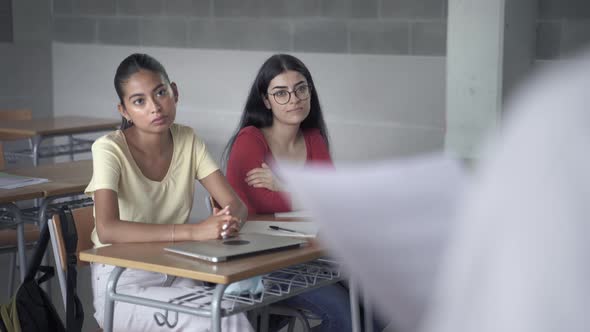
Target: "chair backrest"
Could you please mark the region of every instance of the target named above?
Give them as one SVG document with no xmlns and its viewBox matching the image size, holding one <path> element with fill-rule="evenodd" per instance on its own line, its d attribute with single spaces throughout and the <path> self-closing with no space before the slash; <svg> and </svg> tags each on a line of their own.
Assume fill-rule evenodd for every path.
<svg viewBox="0 0 590 332">
<path fill-rule="evenodd" d="M 93 248 L 93 244 L 91 240 L 91 234 L 94 227 L 93 206 L 88 206 L 72 210 L 72 214 L 76 228 L 78 239 L 76 253 L 77 256 L 80 250 L 82 251 Z M 56 258 L 56 264 L 58 258 L 60 262 L 59 266 L 62 271 L 66 271 L 66 253 L 61 226 L 61 222 L 59 214 L 54 214 L 52 218 L 52 225 L 51 229 L 57 244 L 57 248 L 59 256 Z M 78 266 L 86 265 L 89 263 L 78 261 Z"/>
<path fill-rule="evenodd" d="M 63 237 L 61 226 L 61 222 L 59 214 L 55 214 L 49 222 L 49 228 L 53 250 L 56 269 L 57 274 L 64 306 L 66 306 L 66 295 L 67 290 L 66 281 L 67 266 L 65 244 Z M 93 247 L 91 239 L 91 234 L 94 227 L 93 206 L 84 207 L 72 210 L 72 214 L 76 228 L 78 239 L 76 251 L 76 257 L 80 251 L 89 249 Z M 78 258 L 77 263 L 79 267 L 89 263 L 81 262 Z"/>
<path fill-rule="evenodd" d="M 0 120 L 28 120 L 32 119 L 32 110 L 30 109 L 0 109 Z"/>
<path fill-rule="evenodd" d="M 32 113 L 31 109 L 12 109 L 8 110 L 6 109 L 4 110 L 0 110 L 0 120 L 32 120 Z M 3 145 L 0 137 L 0 170 L 3 170 L 5 167 L 5 161 L 3 151 Z"/>
</svg>

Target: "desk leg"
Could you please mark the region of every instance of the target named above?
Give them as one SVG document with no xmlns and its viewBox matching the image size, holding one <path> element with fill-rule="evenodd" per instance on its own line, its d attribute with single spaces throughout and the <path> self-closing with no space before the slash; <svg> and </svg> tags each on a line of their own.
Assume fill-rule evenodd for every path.
<svg viewBox="0 0 590 332">
<path fill-rule="evenodd" d="M 121 275 L 125 268 L 117 266 L 116 265 L 110 274 L 109 279 L 107 283 L 107 287 L 105 297 L 104 327 L 103 328 L 105 332 L 112 332 L 113 330 L 114 307 L 115 301 L 112 296 L 116 294 L 116 287 L 119 279 Z"/>
<path fill-rule="evenodd" d="M 3 204 L 3 208 L 10 213 L 13 217 L 16 223 L 17 227 L 17 243 L 18 261 L 20 265 L 20 277 L 21 282 L 24 281 L 25 276 L 27 271 L 26 256 L 25 250 L 26 246 L 25 244 L 24 225 L 22 221 L 20 210 L 14 203 L 9 203 L 7 204 Z"/>
<path fill-rule="evenodd" d="M 227 285 L 223 284 L 217 284 L 212 298 L 211 307 L 211 332 L 221 332 L 221 303 L 225 289 L 226 289 Z"/>
<path fill-rule="evenodd" d="M 38 166 L 39 162 L 39 148 L 42 140 L 42 136 L 37 135 L 30 139 L 30 144 L 32 147 L 32 157 L 34 167 Z"/>
<path fill-rule="evenodd" d="M 360 325 L 361 327 L 360 320 L 360 311 L 358 299 L 359 299 L 359 294 L 356 282 L 352 277 L 349 281 L 349 296 L 351 309 L 352 327 L 352 332 L 360 332 L 361 330 Z"/>
</svg>

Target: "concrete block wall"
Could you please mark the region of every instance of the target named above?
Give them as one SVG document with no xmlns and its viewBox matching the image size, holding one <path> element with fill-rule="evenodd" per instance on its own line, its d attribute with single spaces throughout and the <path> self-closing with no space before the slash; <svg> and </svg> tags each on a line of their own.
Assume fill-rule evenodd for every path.
<svg viewBox="0 0 590 332">
<path fill-rule="evenodd" d="M 444 56 L 446 44 L 446 0 L 184 0 L 53 0 L 54 41 L 74 43 L 175 47 L 187 48 L 336 53 L 369 54 L 422 55 Z"/>
<path fill-rule="evenodd" d="M 0 109 L 21 108 L 32 108 L 34 117 L 49 116 L 53 113 L 52 107 L 53 101 L 51 62 L 51 33 L 52 27 L 51 6 L 48 2 L 33 0 L 0 0 L 0 92 Z"/>
<path fill-rule="evenodd" d="M 196 0 L 53 0 L 54 40 L 69 43 L 87 43 L 217 49 L 344 53 L 358 54 L 445 55 L 446 37 L 447 0 Z M 548 60 L 561 58 L 590 42 L 590 2 L 586 0 L 538 0 L 539 10 L 536 47 L 536 59 Z"/>
<path fill-rule="evenodd" d="M 539 14 L 537 30 L 536 57 L 540 60 L 552 60 L 566 57 L 582 47 L 590 44 L 590 1 L 584 0 L 539 0 Z"/>
<path fill-rule="evenodd" d="M 13 41 L 12 18 L 12 5 L 11 0 L 0 0 L 0 43 L 7 43 Z"/>
</svg>

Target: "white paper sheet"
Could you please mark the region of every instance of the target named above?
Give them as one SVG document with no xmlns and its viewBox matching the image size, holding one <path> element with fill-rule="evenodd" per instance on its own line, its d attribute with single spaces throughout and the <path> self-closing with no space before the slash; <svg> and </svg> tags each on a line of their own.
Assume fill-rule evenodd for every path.
<svg viewBox="0 0 590 332">
<path fill-rule="evenodd" d="M 310 215 L 308 211 L 298 210 L 297 211 L 285 212 L 274 213 L 275 217 L 286 218 L 309 218 Z"/>
<path fill-rule="evenodd" d="M 281 164 L 281 170 L 289 189 L 310 213 L 312 219 L 322 226 L 322 237 L 334 255 L 350 266 L 352 275 L 376 303 L 379 311 L 389 318 L 394 318 L 400 331 L 414 331 L 422 316 L 432 291 L 441 255 L 447 243 L 447 236 L 464 181 L 463 173 L 458 163 L 441 155 L 430 155 L 417 158 L 359 166 L 339 164 L 336 170 L 319 167 L 299 168 Z"/>
<path fill-rule="evenodd" d="M 48 179 L 40 178 L 27 177 L 14 175 L 2 172 L 0 172 L 0 189 L 14 189 L 32 185 L 48 182 Z"/>
<path fill-rule="evenodd" d="M 244 234 L 249 233 L 254 233 L 271 235 L 276 236 L 301 237 L 311 238 L 316 237 L 318 230 L 318 224 L 311 222 L 301 222 L 297 221 L 291 222 L 261 221 L 256 221 L 252 220 L 245 223 L 240 232 Z M 293 230 L 297 233 L 287 231 L 275 230 L 271 229 L 270 226 L 276 226 L 285 229 Z"/>
</svg>

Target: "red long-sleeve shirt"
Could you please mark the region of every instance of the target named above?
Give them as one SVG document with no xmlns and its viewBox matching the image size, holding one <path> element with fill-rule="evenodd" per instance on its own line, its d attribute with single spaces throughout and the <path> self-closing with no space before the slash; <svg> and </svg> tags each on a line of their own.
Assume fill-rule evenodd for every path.
<svg viewBox="0 0 590 332">
<path fill-rule="evenodd" d="M 275 192 L 265 188 L 256 188 L 249 186 L 245 180 L 248 172 L 253 169 L 260 168 L 263 162 L 269 165 L 274 165 L 275 161 L 269 146 L 262 132 L 257 128 L 253 126 L 249 126 L 241 129 L 237 136 L 228 159 L 227 172 L 227 178 L 232 187 L 247 206 L 249 214 L 270 214 L 278 212 L 286 212 L 291 211 L 291 200 L 287 192 Z M 303 133 L 307 151 L 307 156 L 306 163 L 310 161 L 315 161 L 326 162 L 332 165 L 332 161 L 325 140 L 321 135 L 319 129 L 305 129 Z"/>
</svg>

